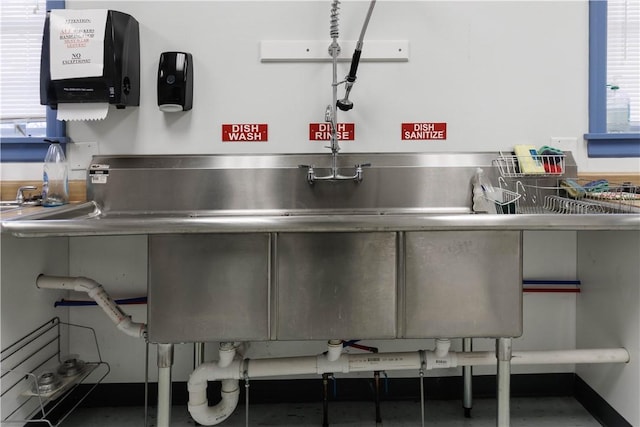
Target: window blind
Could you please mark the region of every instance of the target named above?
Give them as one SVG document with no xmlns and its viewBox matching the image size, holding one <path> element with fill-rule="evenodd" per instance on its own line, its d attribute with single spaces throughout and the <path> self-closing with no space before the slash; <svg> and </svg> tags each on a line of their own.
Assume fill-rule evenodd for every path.
<svg viewBox="0 0 640 427">
<path fill-rule="evenodd" d="M 0 13 L 0 117 L 3 121 L 18 120 L 22 121 L 45 120 L 46 110 L 44 106 L 40 105 L 39 86 L 40 72 L 40 55 L 44 22 L 46 14 L 46 0 L 1 0 Z"/>
<path fill-rule="evenodd" d="M 607 84 L 620 86 L 620 91 L 630 98 L 630 121 L 636 124 L 640 123 L 640 0 L 608 0 L 607 37 Z"/>
</svg>

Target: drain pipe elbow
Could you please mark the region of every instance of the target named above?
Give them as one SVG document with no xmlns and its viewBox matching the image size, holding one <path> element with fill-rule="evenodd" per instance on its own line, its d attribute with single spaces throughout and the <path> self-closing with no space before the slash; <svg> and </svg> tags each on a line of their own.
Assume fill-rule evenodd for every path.
<svg viewBox="0 0 640 427">
<path fill-rule="evenodd" d="M 122 310 L 107 293 L 101 284 L 91 279 L 84 277 L 72 277 L 48 276 L 41 274 L 36 280 L 36 287 L 44 289 L 70 290 L 80 292 L 86 292 L 103 310 L 112 321 L 116 324 L 117 328 L 132 337 L 141 338 L 146 336 L 146 325 L 143 323 L 136 323 L 132 321 L 130 316 L 126 315 Z"/>
<path fill-rule="evenodd" d="M 38 288 L 45 289 L 70 290 L 80 292 L 84 292 L 88 293 L 93 290 L 101 286 L 98 282 L 86 277 L 75 277 L 51 276 L 40 274 L 36 280 L 36 285 Z"/>
<path fill-rule="evenodd" d="M 146 325 L 143 323 L 132 322 L 131 316 L 128 315 L 123 319 L 116 325 L 119 330 L 123 332 L 127 335 L 136 338 L 145 338 L 147 332 Z"/>
<path fill-rule="evenodd" d="M 189 382 L 189 396 L 188 409 L 190 414 L 194 420 L 201 425 L 216 425 L 224 421 L 233 413 L 237 406 L 239 398 L 239 391 L 238 380 L 222 380 L 221 400 L 217 405 L 209 407 L 206 397 L 206 381 L 204 385 L 193 385 Z"/>
<path fill-rule="evenodd" d="M 225 368 L 220 367 L 217 363 L 205 363 L 196 368 L 190 376 L 188 382 L 188 390 L 189 394 L 188 409 L 190 414 L 195 421 L 202 425 L 216 425 L 224 421 L 233 413 L 237 406 L 239 399 L 239 392 L 238 380 L 240 376 L 240 370 L 241 362 L 235 361 Z M 214 406 L 209 406 L 207 398 L 207 382 L 219 380 L 222 378 L 226 378 L 222 380 L 221 401 Z"/>
</svg>

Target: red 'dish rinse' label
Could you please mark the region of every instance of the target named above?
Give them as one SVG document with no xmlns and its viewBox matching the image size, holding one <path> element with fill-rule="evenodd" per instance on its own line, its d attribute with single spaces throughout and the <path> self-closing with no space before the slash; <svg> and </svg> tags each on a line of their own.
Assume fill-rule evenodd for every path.
<svg viewBox="0 0 640 427">
<path fill-rule="evenodd" d="M 268 141 L 268 124 L 222 124 L 222 142 L 259 142 Z"/>
<path fill-rule="evenodd" d="M 425 123 L 402 123 L 402 140 L 446 140 L 447 128 L 447 122 L 435 123 L 427 122 Z"/>
<path fill-rule="evenodd" d="M 314 141 L 327 141 L 331 139 L 331 127 L 330 123 L 309 123 L 309 140 Z M 337 139 L 342 141 L 347 140 L 355 140 L 355 123 L 337 123 Z"/>
</svg>

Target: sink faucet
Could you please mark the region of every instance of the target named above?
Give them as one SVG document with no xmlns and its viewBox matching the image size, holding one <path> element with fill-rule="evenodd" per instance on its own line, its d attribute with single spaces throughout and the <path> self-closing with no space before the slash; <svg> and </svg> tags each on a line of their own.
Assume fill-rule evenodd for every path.
<svg viewBox="0 0 640 427">
<path fill-rule="evenodd" d="M 328 105 L 325 111 L 325 122 L 330 123 L 330 142 L 331 158 L 331 174 L 323 176 L 316 176 L 313 165 L 300 165 L 301 168 L 307 168 L 307 180 L 311 185 L 316 181 L 331 181 L 348 180 L 359 182 L 363 180 L 363 168 L 371 166 L 371 163 L 358 164 L 354 166 L 354 173 L 350 175 L 340 175 L 337 158 L 340 150 L 337 127 L 337 107 L 344 111 L 350 110 L 354 105 L 347 98 L 356 79 L 356 72 L 360 58 L 364 35 L 376 0 L 372 0 L 353 56 L 350 71 L 343 81 L 338 82 L 337 75 L 337 67 L 338 59 L 341 49 L 338 42 L 339 32 L 338 28 L 339 8 L 340 0 L 333 0 L 331 10 L 330 34 L 332 41 L 328 49 L 332 59 L 333 78 L 332 83 L 332 104 Z M 345 99 L 339 100 L 337 94 L 338 86 L 344 83 L 346 87 Z"/>
<path fill-rule="evenodd" d="M 26 186 L 23 186 L 19 187 L 16 194 L 16 198 L 15 200 L 16 204 L 22 205 L 26 202 L 24 194 L 25 191 L 34 191 L 38 188 L 35 186 L 30 185 Z"/>
</svg>

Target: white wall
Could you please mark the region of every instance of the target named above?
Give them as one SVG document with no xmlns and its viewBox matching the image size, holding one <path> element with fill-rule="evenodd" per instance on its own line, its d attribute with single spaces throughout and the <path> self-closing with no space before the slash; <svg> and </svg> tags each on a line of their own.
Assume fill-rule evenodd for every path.
<svg viewBox="0 0 640 427">
<path fill-rule="evenodd" d="M 486 151 L 511 148 L 516 143 L 547 144 L 550 136 L 579 136 L 587 129 L 587 5 L 582 2 L 476 2 L 382 1 L 377 5 L 367 33 L 368 40 L 409 40 L 410 60 L 405 63 L 362 63 L 352 93 L 355 109 L 339 117 L 356 122 L 357 141 L 343 144 L 345 151 Z M 69 0 L 67 8 L 108 7 L 129 13 L 140 21 L 142 91 L 140 108 L 109 112 L 111 117 L 103 122 L 70 123 L 69 132 L 74 141 L 99 141 L 102 153 L 322 152 L 324 144 L 308 142 L 308 123 L 323 121 L 325 108 L 331 99 L 331 67 L 329 63 L 260 63 L 259 46 L 260 40 L 326 40 L 329 45 L 329 1 L 239 1 L 154 2 L 109 2 Z M 156 102 L 156 77 L 159 54 L 168 50 L 186 50 L 194 55 L 195 90 L 193 111 L 183 114 L 166 114 L 159 111 Z M 269 143 L 221 144 L 221 123 L 269 123 L 270 129 Z M 444 121 L 448 123 L 447 142 L 402 142 L 399 135 L 401 122 Z M 356 40 L 369 3 L 346 0 L 341 7 L 341 38 Z M 349 64 L 341 64 L 340 75 L 345 75 Z"/>
<path fill-rule="evenodd" d="M 1 344 L 3 349 L 23 336 L 54 317 L 60 317 L 61 321 L 68 322 L 67 310 L 54 309 L 53 304 L 56 299 L 66 296 L 66 292 L 44 291 L 37 289 L 35 284 L 38 274 L 43 273 L 53 275 L 68 275 L 68 238 L 22 239 L 3 234 L 0 238 L 1 247 L 0 254 L 1 262 L 0 277 L 1 291 L 0 295 L 1 307 Z M 63 353 L 67 354 L 64 348 Z"/>
<path fill-rule="evenodd" d="M 562 148 L 572 148 L 581 171 L 640 171 L 639 159 L 588 159 L 582 136 L 588 129 L 588 1 L 410 1 L 382 0 L 377 3 L 367 34 L 366 40 L 409 40 L 409 62 L 362 62 L 351 98 L 356 106 L 351 112 L 339 114 L 339 120 L 356 124 L 356 141 L 342 143 L 344 152 L 479 151 L 511 150 L 514 144 L 529 143 L 538 146 L 550 143 L 550 137 L 575 137 L 576 143 Z M 325 152 L 324 143 L 308 141 L 308 123 L 323 121 L 325 108 L 331 99 L 331 63 L 262 63 L 258 54 L 261 40 L 325 40 L 329 46 L 329 1 L 128 1 L 67 0 L 67 8 L 109 8 L 132 14 L 140 23 L 141 55 L 141 106 L 118 111 L 112 107 L 106 120 L 68 123 L 69 136 L 77 143 L 97 142 L 101 154 Z M 157 108 L 156 77 L 160 52 L 173 50 L 189 51 L 194 55 L 195 87 L 193 110 L 182 113 L 163 113 Z M 269 141 L 265 143 L 221 143 L 221 123 L 269 123 Z M 400 141 L 400 123 L 432 121 L 448 122 L 447 141 Z M 340 40 L 356 40 L 369 2 L 345 1 L 341 4 Z M 2 178 L 21 176 L 22 165 L 3 165 Z M 348 63 L 340 63 L 339 76 L 347 75 Z M 41 171 L 31 168 L 29 178 L 38 179 Z"/>
<path fill-rule="evenodd" d="M 591 348 L 596 346 L 625 347 L 631 355 L 631 361 L 625 365 L 586 365 L 577 367 L 577 372 L 585 381 L 634 426 L 640 425 L 640 408 L 638 404 L 640 392 L 640 270 L 637 263 L 640 258 L 640 232 L 580 232 L 578 238 L 578 266 L 582 274 L 584 291 L 578 299 L 577 310 L 577 345 L 583 348 Z M 612 246 L 618 250 L 611 251 Z"/>
</svg>

